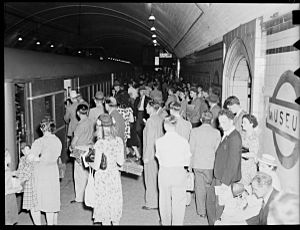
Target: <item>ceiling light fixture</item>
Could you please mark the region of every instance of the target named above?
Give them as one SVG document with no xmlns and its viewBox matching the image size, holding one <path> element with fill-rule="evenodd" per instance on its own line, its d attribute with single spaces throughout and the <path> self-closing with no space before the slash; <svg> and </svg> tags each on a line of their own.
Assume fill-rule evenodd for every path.
<svg viewBox="0 0 300 230">
<path fill-rule="evenodd" d="M 21 36 L 20 38 L 19 36 L 18 41 L 22 41 L 23 40 Z"/>
<path fill-rule="evenodd" d="M 40 45 L 40 42 L 38 41 L 37 40 L 36 45 Z"/>
<path fill-rule="evenodd" d="M 55 46 L 52 44 L 49 46 L 52 48 Z"/>
<path fill-rule="evenodd" d="M 156 31 L 156 30 L 154 26 L 153 26 L 149 29 L 152 31 Z"/>
<path fill-rule="evenodd" d="M 156 38 L 155 40 L 154 38 L 153 43 L 156 44 L 157 42 Z"/>
<path fill-rule="evenodd" d="M 154 21 L 155 19 L 154 14 L 153 16 L 152 12 L 148 19 L 150 21 Z"/>
<path fill-rule="evenodd" d="M 81 54 L 81 51 L 79 49 L 78 54 Z"/>
<path fill-rule="evenodd" d="M 154 35 L 153 33 L 152 38 L 156 38 L 157 37 L 155 33 Z"/>
</svg>

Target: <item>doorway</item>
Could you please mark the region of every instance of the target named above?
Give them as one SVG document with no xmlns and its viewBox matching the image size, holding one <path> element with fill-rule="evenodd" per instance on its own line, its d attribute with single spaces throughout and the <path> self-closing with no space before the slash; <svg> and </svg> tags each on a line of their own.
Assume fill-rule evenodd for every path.
<svg viewBox="0 0 300 230">
<path fill-rule="evenodd" d="M 232 87 L 231 85 L 232 91 L 232 95 L 234 95 L 238 97 L 239 98 L 241 107 L 247 112 L 250 113 L 251 109 L 251 79 L 249 69 L 247 62 L 245 58 L 242 58 L 238 63 L 233 76 Z"/>
</svg>

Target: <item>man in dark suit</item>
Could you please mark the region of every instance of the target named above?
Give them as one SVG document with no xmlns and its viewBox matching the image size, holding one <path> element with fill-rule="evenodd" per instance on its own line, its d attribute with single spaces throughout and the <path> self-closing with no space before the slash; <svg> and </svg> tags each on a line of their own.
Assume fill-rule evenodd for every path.
<svg viewBox="0 0 300 230">
<path fill-rule="evenodd" d="M 269 207 L 271 203 L 279 192 L 275 189 L 273 188 L 272 183 L 272 177 L 269 175 L 263 172 L 258 172 L 254 178 L 253 178 L 251 186 L 252 188 L 252 192 L 258 197 L 256 198 L 261 198 L 263 199 L 262 206 L 258 215 L 255 216 L 246 220 L 247 224 L 250 225 L 267 225 L 267 219 L 269 211 Z"/>
<path fill-rule="evenodd" d="M 224 207 L 219 205 L 218 197 L 216 197 L 215 192 L 214 186 L 218 186 L 222 185 L 231 186 L 232 183 L 237 182 L 241 179 L 241 152 L 242 142 L 241 137 L 239 133 L 235 128 L 233 123 L 234 115 L 231 111 L 222 109 L 219 113 L 218 119 L 219 119 L 220 126 L 224 132 L 221 142 L 218 147 L 216 151 L 213 174 L 213 178 L 212 183 L 207 192 L 207 200 L 206 200 L 208 223 L 212 225 L 221 217 Z"/>
<path fill-rule="evenodd" d="M 147 120 L 149 117 L 149 116 L 146 111 L 146 107 L 151 98 L 145 95 L 146 90 L 145 86 L 141 86 L 139 89 L 139 97 L 137 97 L 134 103 L 133 113 L 136 120 L 136 130 L 138 137 L 140 145 L 139 144 L 142 153 L 143 145 L 143 131 L 145 124 L 144 120 L 143 119 Z"/>
<path fill-rule="evenodd" d="M 218 105 L 219 101 L 219 97 L 217 95 L 213 94 L 212 94 L 207 98 L 208 104 L 209 102 L 210 111 L 212 112 L 213 116 L 212 123 L 212 127 L 218 129 L 219 127 L 218 115 L 220 110 L 221 110 L 220 106 Z"/>
</svg>

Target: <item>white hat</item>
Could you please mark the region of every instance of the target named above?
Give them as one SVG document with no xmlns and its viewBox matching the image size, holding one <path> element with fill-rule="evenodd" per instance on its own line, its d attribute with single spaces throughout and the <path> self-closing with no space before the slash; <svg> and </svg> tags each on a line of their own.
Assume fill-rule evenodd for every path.
<svg viewBox="0 0 300 230">
<path fill-rule="evenodd" d="M 262 162 L 269 165 L 273 166 L 277 166 L 276 160 L 272 155 L 268 154 L 262 154 L 262 157 L 257 159 L 259 160 L 257 161 Z"/>
<path fill-rule="evenodd" d="M 75 90 L 71 90 L 70 93 L 70 98 L 73 99 L 77 97 L 78 95 L 76 91 Z"/>
</svg>

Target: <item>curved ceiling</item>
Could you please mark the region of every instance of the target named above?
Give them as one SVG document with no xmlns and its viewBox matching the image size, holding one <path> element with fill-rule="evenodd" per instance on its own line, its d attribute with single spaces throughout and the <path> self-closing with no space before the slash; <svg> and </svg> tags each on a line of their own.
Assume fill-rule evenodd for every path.
<svg viewBox="0 0 300 230">
<path fill-rule="evenodd" d="M 238 26 L 265 14 L 290 5 L 291 4 L 224 4 L 216 3 L 212 4 L 202 3 L 107 3 L 93 2 L 89 3 L 83 2 L 5 2 L 4 7 L 4 23 L 5 27 L 4 46 L 63 54 L 78 55 L 94 57 L 113 57 L 130 61 L 137 65 L 141 65 L 143 47 L 153 45 L 150 28 L 152 24 L 148 19 L 151 12 L 155 17 L 154 25 L 156 29 L 157 40 L 160 47 L 167 50 L 180 58 L 207 47 L 209 43 L 220 41 L 223 35 Z M 41 43 L 38 47 L 35 43 L 38 39 Z M 20 34 L 24 40 L 17 41 Z M 78 54 L 79 49 L 84 52 Z M 53 49 L 49 46 L 53 44 Z"/>
</svg>

